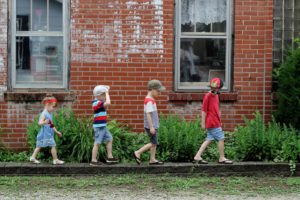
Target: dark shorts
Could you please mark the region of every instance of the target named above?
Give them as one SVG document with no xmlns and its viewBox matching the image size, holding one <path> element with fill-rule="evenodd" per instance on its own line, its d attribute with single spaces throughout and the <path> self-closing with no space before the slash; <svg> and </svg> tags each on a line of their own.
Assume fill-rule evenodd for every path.
<svg viewBox="0 0 300 200">
<path fill-rule="evenodd" d="M 150 139 L 150 142 L 155 145 L 159 144 L 158 143 L 157 134 L 157 130 L 155 130 L 155 134 L 151 134 L 150 129 L 145 128 L 145 130 Z"/>
</svg>

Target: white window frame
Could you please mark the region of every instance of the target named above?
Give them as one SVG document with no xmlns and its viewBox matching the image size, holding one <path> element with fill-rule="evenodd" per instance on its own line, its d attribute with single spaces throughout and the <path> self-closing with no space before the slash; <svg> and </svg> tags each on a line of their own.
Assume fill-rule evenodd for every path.
<svg viewBox="0 0 300 200">
<path fill-rule="evenodd" d="M 209 89 L 207 81 L 207 86 L 180 86 L 180 43 L 181 39 L 187 38 L 198 39 L 198 38 L 203 39 L 207 38 L 210 39 L 226 39 L 226 53 L 225 78 L 223 90 L 230 90 L 231 80 L 231 54 L 232 44 L 232 19 L 233 5 L 232 0 L 227 0 L 227 8 L 226 29 L 225 33 L 201 32 L 194 33 L 188 32 L 181 33 L 181 0 L 176 0 L 176 6 L 175 11 L 176 9 L 175 42 L 175 62 L 174 60 L 175 66 L 175 91 L 184 92 L 193 92 L 193 91 L 197 92 L 200 90 L 205 90 Z M 211 0 L 206 0 L 209 1 Z M 204 83 L 206 82 L 201 82 Z"/>
<path fill-rule="evenodd" d="M 63 7 L 62 15 L 63 17 L 62 21 L 63 25 L 62 28 L 64 29 L 60 32 L 61 31 L 16 31 L 16 0 L 11 0 L 11 19 L 10 23 L 11 35 L 11 50 L 10 52 L 11 56 L 10 61 L 11 59 L 11 85 L 12 89 L 26 89 L 30 88 L 39 89 L 50 88 L 57 89 L 55 88 L 62 89 L 67 89 L 68 85 L 68 54 L 69 56 L 68 49 L 68 40 L 69 34 L 68 36 L 69 25 L 68 20 L 69 22 L 69 0 L 61 0 Z M 42 84 L 31 84 L 29 83 L 25 85 L 20 84 L 16 84 L 16 37 L 32 37 L 30 36 L 53 37 L 63 37 L 63 54 L 62 75 L 63 79 L 62 84 L 52 84 L 48 83 Z M 47 24 L 49 28 L 49 0 L 47 0 Z M 32 24 L 32 14 L 30 22 Z M 30 0 L 31 6 L 33 0 Z M 31 7 L 31 14 L 32 12 L 32 5 Z"/>
</svg>

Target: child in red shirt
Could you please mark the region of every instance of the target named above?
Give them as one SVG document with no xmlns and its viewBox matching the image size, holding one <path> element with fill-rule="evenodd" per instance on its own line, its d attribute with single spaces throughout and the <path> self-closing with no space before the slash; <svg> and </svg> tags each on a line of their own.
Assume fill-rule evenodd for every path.
<svg viewBox="0 0 300 200">
<path fill-rule="evenodd" d="M 193 163 L 200 164 L 207 164 L 207 161 L 203 160 L 201 156 L 204 151 L 209 144 L 214 140 L 218 140 L 219 158 L 219 162 L 217 163 L 224 164 L 232 164 L 232 161 L 225 158 L 224 153 L 224 132 L 222 131 L 221 124 L 219 105 L 219 90 L 223 87 L 223 83 L 221 79 L 217 78 L 213 78 L 210 82 L 211 91 L 208 92 L 204 97 L 202 107 L 202 123 L 201 125 L 202 129 L 207 129 L 207 138 L 202 144 L 196 155 L 195 155 Z"/>
</svg>

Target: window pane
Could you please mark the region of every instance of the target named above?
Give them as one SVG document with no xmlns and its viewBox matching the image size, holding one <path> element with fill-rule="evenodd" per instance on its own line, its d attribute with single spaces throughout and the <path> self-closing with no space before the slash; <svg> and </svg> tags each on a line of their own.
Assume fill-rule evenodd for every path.
<svg viewBox="0 0 300 200">
<path fill-rule="evenodd" d="M 226 32 L 226 13 L 227 15 L 226 9 L 227 3 L 226 5 L 226 0 L 181 0 L 181 32 Z M 196 29 L 194 28 L 196 24 Z"/>
<path fill-rule="evenodd" d="M 19 31 L 29 31 L 30 29 L 30 0 L 17 0 L 16 3 L 16 30 Z"/>
<path fill-rule="evenodd" d="M 32 21 L 33 19 L 33 31 L 47 31 L 47 0 L 33 0 L 33 10 L 32 12 L 33 16 Z"/>
<path fill-rule="evenodd" d="M 225 81 L 225 69 L 226 61 L 225 63 L 226 53 L 226 39 L 181 39 L 180 44 L 180 86 L 191 86 L 195 85 L 200 86 L 207 86 L 207 82 L 213 77 L 218 77 Z"/>
<path fill-rule="evenodd" d="M 63 70 L 63 37 L 16 37 L 16 84 L 26 85 L 30 86 L 35 85 L 41 86 L 41 84 L 59 85 L 62 86 L 63 82 L 63 76 L 62 78 Z"/>
<path fill-rule="evenodd" d="M 49 3 L 49 30 L 52 31 L 62 31 L 62 1 L 60 0 L 50 0 Z"/>
<path fill-rule="evenodd" d="M 226 21 L 222 21 L 224 22 L 217 22 L 212 24 L 212 32 L 226 32 Z"/>
</svg>

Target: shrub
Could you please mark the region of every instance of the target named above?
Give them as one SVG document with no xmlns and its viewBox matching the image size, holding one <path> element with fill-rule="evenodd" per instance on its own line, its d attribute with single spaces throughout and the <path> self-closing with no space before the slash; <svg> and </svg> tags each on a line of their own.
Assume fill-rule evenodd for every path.
<svg viewBox="0 0 300 200">
<path fill-rule="evenodd" d="M 17 162 L 28 161 L 29 159 L 29 155 L 30 157 L 29 153 L 24 151 L 25 152 L 15 152 L 4 149 L 0 149 L 0 162 Z"/>
<path fill-rule="evenodd" d="M 294 128 L 290 126 L 291 127 L 284 126 L 283 129 L 283 133 L 285 137 L 283 141 L 282 148 L 282 159 L 285 161 L 299 162 L 300 160 L 300 136 L 299 131 L 298 131 Z"/>
<path fill-rule="evenodd" d="M 276 123 L 274 119 L 266 126 L 265 125 L 261 115 L 259 112 L 255 112 L 255 119 L 249 120 L 245 119 L 245 126 L 239 126 L 234 133 L 234 137 L 236 149 L 236 159 L 244 161 L 291 161 L 295 162 L 298 158 L 299 161 L 300 150 L 299 145 L 300 144 L 299 133 L 298 131 L 291 127 L 281 127 L 279 123 Z"/>
<path fill-rule="evenodd" d="M 299 79 L 300 73 L 300 44 L 299 40 L 296 40 L 298 44 L 298 48 L 288 51 L 288 56 L 287 54 L 286 59 L 276 71 L 276 77 L 278 81 L 277 100 L 277 110 L 275 113 L 275 117 L 277 121 L 286 124 L 290 124 L 297 129 L 300 129 L 300 88 L 300 83 Z"/>
<path fill-rule="evenodd" d="M 29 157 L 29 153 L 24 151 L 25 152 L 15 152 L 8 150 L 0 141 L 0 162 L 9 162 L 28 161 Z"/>
</svg>

